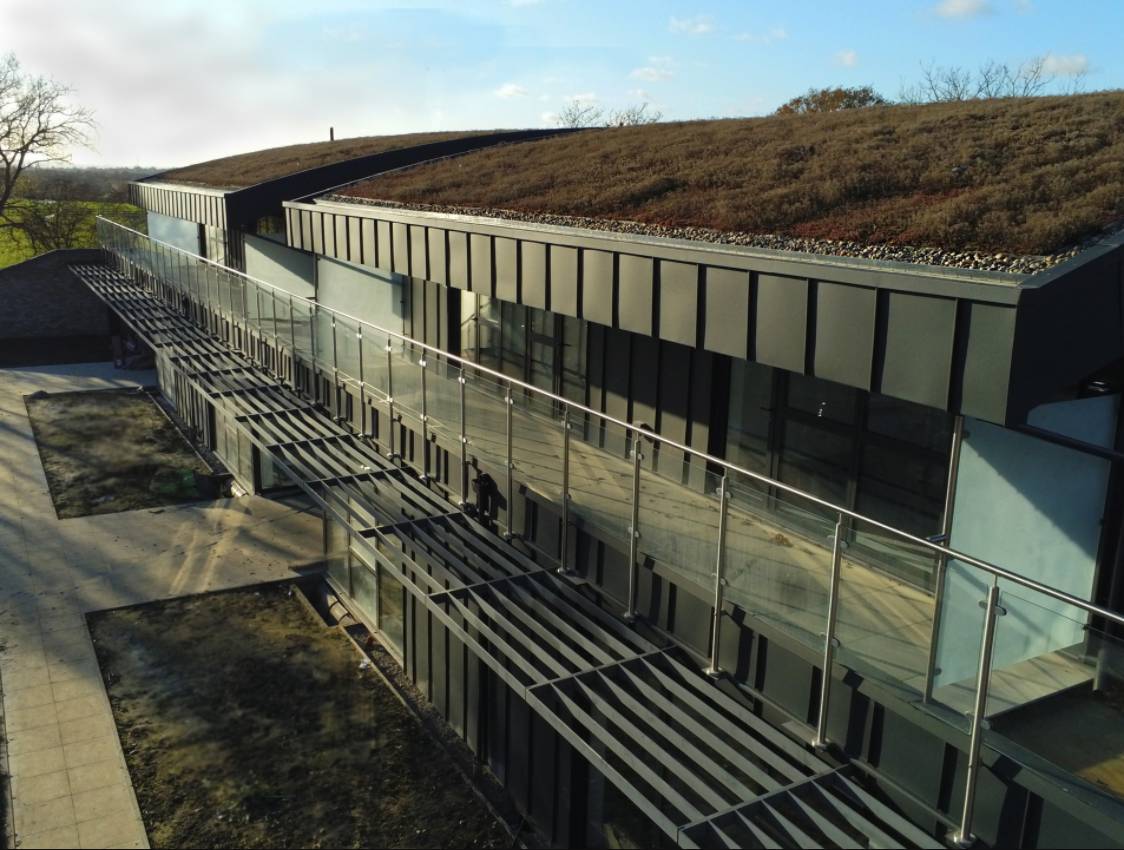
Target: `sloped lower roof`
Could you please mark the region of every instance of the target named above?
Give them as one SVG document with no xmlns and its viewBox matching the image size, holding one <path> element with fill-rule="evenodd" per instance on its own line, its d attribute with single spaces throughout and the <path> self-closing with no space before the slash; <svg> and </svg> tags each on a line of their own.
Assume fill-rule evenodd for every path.
<svg viewBox="0 0 1124 850">
<path fill-rule="evenodd" d="M 179 183 L 214 188 L 242 188 L 309 169 L 354 158 L 406 147 L 485 133 L 490 131 L 447 131 L 364 137 L 284 146 L 230 156 L 169 170 L 153 177 L 163 182 Z"/>
</svg>

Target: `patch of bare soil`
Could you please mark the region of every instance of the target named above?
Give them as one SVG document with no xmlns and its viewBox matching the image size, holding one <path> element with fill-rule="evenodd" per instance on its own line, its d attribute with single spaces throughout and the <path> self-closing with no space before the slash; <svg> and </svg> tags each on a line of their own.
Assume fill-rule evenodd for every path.
<svg viewBox="0 0 1124 850">
<path fill-rule="evenodd" d="M 152 847 L 502 847 L 511 839 L 448 761 L 442 750 L 338 630 L 325 626 L 303 603 L 295 586 L 283 584 L 157 603 L 93 615 L 89 622 L 127 760 Z"/>
<path fill-rule="evenodd" d="M 60 519 L 192 502 L 205 498 L 210 471 L 146 392 L 137 390 L 36 394 L 27 398 L 27 409 L 57 515 Z"/>
</svg>

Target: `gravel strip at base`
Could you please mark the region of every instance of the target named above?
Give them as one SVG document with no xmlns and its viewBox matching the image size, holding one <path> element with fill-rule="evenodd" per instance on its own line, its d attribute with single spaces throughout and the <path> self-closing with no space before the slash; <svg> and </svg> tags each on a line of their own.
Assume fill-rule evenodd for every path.
<svg viewBox="0 0 1124 850">
<path fill-rule="evenodd" d="M 1072 257 L 1101 238 L 1101 234 L 1058 254 L 1039 256 L 984 252 L 958 252 L 938 248 L 883 244 L 871 244 L 769 234 L 755 234 L 724 231 L 700 227 L 658 225 L 634 221 L 533 213 L 512 210 L 448 205 L 431 205 L 364 198 L 350 195 L 327 195 L 323 200 L 382 207 L 461 215 L 479 216 L 548 225 L 583 228 L 621 233 L 797 252 L 819 255 L 847 257 L 955 268 L 1029 275 L 1051 268 Z"/>
</svg>

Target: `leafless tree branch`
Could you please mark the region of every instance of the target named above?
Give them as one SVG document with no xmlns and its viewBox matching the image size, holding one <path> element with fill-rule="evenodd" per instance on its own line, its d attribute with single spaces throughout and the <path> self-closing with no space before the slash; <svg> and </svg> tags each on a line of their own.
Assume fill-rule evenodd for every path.
<svg viewBox="0 0 1124 850">
<path fill-rule="evenodd" d="M 17 182 L 26 169 L 50 163 L 68 162 L 72 147 L 88 145 L 94 125 L 92 110 L 69 103 L 70 88 L 47 77 L 30 75 L 24 72 L 13 53 L 0 59 L 0 178 L 0 218 L 10 222 L 8 210 Z"/>
</svg>

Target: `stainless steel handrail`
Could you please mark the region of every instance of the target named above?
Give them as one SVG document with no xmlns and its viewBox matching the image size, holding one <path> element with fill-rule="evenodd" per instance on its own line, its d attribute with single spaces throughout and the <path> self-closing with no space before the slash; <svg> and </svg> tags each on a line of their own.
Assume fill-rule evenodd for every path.
<svg viewBox="0 0 1124 850">
<path fill-rule="evenodd" d="M 740 467 L 727 461 L 544 390 L 474 362 L 346 313 L 319 304 L 316 300 L 294 295 L 274 285 L 168 243 L 155 239 L 117 222 L 98 216 L 98 221 L 217 268 L 225 273 L 285 295 L 291 301 L 303 301 L 311 311 L 322 311 L 336 318 L 342 318 L 412 345 L 466 368 L 489 376 L 512 387 L 518 387 L 526 392 L 624 429 L 640 437 L 695 457 L 728 473 L 734 473 L 882 531 L 901 540 L 930 551 L 936 555 L 970 565 L 991 575 L 1065 603 L 1120 625 L 1124 626 L 1124 615 L 1074 596 L 1066 592 L 1018 574 L 1010 570 L 901 530 L 778 481 Z"/>
</svg>

